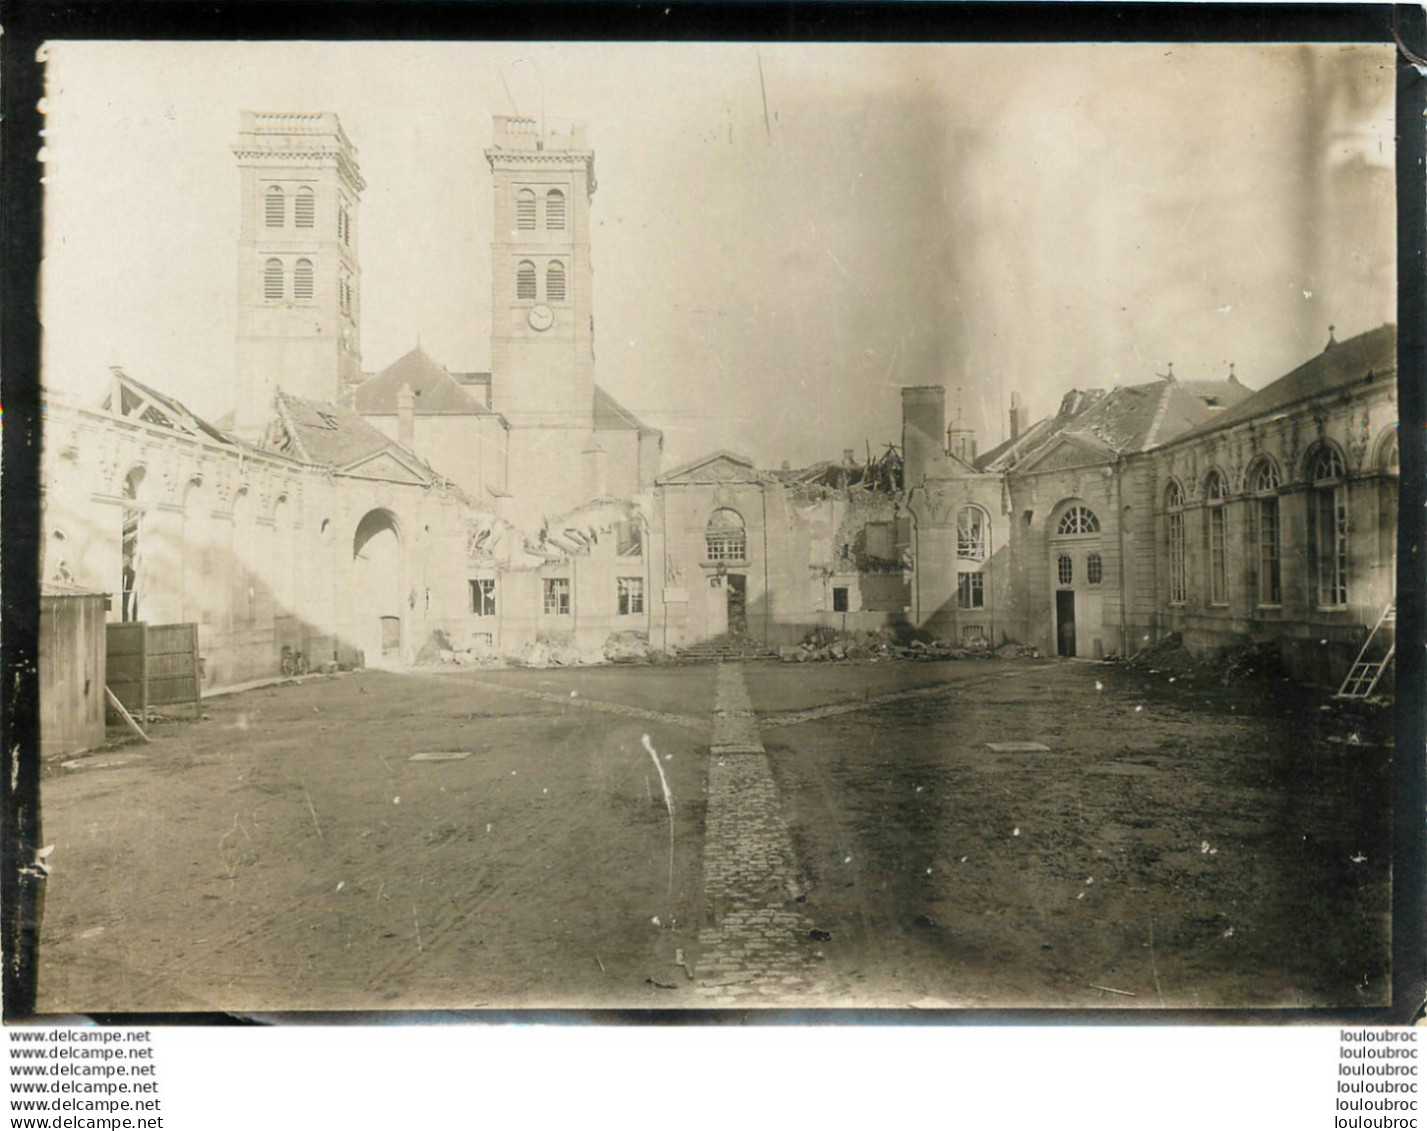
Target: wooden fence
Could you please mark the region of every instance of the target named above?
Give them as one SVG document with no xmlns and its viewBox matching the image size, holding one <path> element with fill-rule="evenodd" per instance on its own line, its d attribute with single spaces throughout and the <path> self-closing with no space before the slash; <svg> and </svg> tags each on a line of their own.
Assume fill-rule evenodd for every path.
<svg viewBox="0 0 1427 1131">
<path fill-rule="evenodd" d="M 196 718 L 200 711 L 201 683 L 198 648 L 198 626 L 192 623 L 154 626 L 139 622 L 106 625 L 107 682 L 110 689 L 129 712 L 137 718 L 147 720 L 150 710 L 162 707 L 190 706 Z"/>
</svg>

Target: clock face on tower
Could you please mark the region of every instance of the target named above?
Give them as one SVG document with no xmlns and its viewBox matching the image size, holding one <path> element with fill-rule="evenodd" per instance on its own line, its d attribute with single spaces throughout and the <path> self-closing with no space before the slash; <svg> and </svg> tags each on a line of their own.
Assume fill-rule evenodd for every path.
<svg viewBox="0 0 1427 1131">
<path fill-rule="evenodd" d="M 554 319 L 554 314 L 548 306 L 542 304 L 532 307 L 528 316 L 529 325 L 537 331 L 545 331 L 553 325 Z"/>
</svg>

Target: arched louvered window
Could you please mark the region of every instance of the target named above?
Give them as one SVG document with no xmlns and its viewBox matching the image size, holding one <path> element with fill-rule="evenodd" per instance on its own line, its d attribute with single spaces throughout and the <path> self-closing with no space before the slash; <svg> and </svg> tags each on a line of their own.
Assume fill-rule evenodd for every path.
<svg viewBox="0 0 1427 1131">
<path fill-rule="evenodd" d="M 281 187 L 274 185 L 267 189 L 265 195 L 265 226 L 271 228 L 282 228 L 285 223 L 285 193 Z"/>
<path fill-rule="evenodd" d="M 556 302 L 564 302 L 566 295 L 566 280 L 564 264 L 558 261 L 551 261 L 547 268 L 546 285 L 546 295 L 547 301 Z"/>
<path fill-rule="evenodd" d="M 548 192 L 546 199 L 546 230 L 563 230 L 565 226 L 565 196 L 559 189 L 553 189 Z"/>
<path fill-rule="evenodd" d="M 294 277 L 294 299 L 312 299 L 314 290 L 314 271 L 312 261 L 304 258 L 297 260 Z"/>
<path fill-rule="evenodd" d="M 312 228 L 315 224 L 315 197 L 312 190 L 304 186 L 298 189 L 295 199 L 294 208 L 295 226 L 301 228 Z"/>
<path fill-rule="evenodd" d="M 534 230 L 536 226 L 536 198 L 534 192 L 529 189 L 523 189 L 518 192 L 516 199 L 516 226 L 518 230 Z"/>
<path fill-rule="evenodd" d="M 1060 519 L 1057 530 L 1058 535 L 1065 536 L 1093 534 L 1101 532 L 1097 515 L 1084 506 L 1077 505 L 1069 508 Z"/>
<path fill-rule="evenodd" d="M 1246 480 L 1248 490 L 1254 497 L 1248 501 L 1247 510 L 1250 577 L 1251 592 L 1256 606 L 1276 606 L 1281 604 L 1281 545 L 1278 491 L 1282 483 L 1278 465 L 1266 455 L 1250 467 Z"/>
<path fill-rule="evenodd" d="M 1183 604 L 1187 597 L 1187 586 L 1185 520 L 1183 510 L 1186 500 L 1183 488 L 1177 480 L 1171 480 L 1165 491 L 1169 570 L 1170 603 Z"/>
<path fill-rule="evenodd" d="M 281 300 L 284 296 L 284 269 L 280 260 L 274 258 L 266 261 L 264 268 L 263 284 L 264 290 L 264 298 L 268 300 Z"/>
<path fill-rule="evenodd" d="M 529 261 L 521 261 L 517 267 L 516 296 L 518 300 L 535 300 L 537 296 L 537 279 L 535 265 Z"/>
</svg>

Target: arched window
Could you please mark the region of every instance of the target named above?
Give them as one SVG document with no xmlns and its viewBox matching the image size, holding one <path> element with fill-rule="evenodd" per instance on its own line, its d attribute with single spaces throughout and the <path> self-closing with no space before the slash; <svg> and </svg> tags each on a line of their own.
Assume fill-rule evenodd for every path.
<svg viewBox="0 0 1427 1131">
<path fill-rule="evenodd" d="M 1166 522 L 1168 548 L 1170 603 L 1181 604 L 1187 600 L 1187 581 L 1185 535 L 1185 517 L 1183 511 L 1185 504 L 1185 494 L 1180 482 L 1171 479 L 1165 491 Z"/>
<path fill-rule="evenodd" d="M 722 508 L 713 512 L 706 526 L 707 561 L 746 561 L 746 534 L 742 517 L 734 509 Z"/>
<path fill-rule="evenodd" d="M 313 264 L 309 259 L 301 258 L 296 263 L 294 278 L 294 299 L 312 299 L 314 291 L 314 285 Z"/>
<path fill-rule="evenodd" d="M 294 218 L 295 226 L 299 228 L 311 228 L 315 226 L 315 198 L 312 190 L 306 186 L 298 188 L 294 204 Z"/>
<path fill-rule="evenodd" d="M 1093 534 L 1101 532 L 1098 517 L 1086 507 L 1079 505 L 1071 506 L 1062 516 L 1057 527 L 1057 535 L 1064 536 Z"/>
<path fill-rule="evenodd" d="M 1307 477 L 1311 485 L 1309 506 L 1310 542 L 1316 601 L 1320 607 L 1335 607 L 1347 604 L 1348 562 L 1348 517 L 1344 459 L 1334 445 L 1323 443 L 1313 450 L 1306 461 Z"/>
<path fill-rule="evenodd" d="M 1264 456 L 1251 465 L 1245 481 L 1251 497 L 1248 501 L 1247 514 L 1251 594 L 1257 606 L 1276 606 L 1281 604 L 1281 540 L 1278 492 L 1281 485 L 1281 476 L 1278 466 L 1270 457 Z"/>
<path fill-rule="evenodd" d="M 1086 564 L 1086 575 L 1088 584 L 1097 586 L 1101 583 L 1103 575 L 1103 566 L 1102 557 L 1099 552 L 1091 552 L 1087 555 Z"/>
<path fill-rule="evenodd" d="M 516 199 L 516 226 L 518 230 L 534 230 L 536 226 L 536 198 L 534 192 L 529 189 L 523 189 L 518 192 Z"/>
<path fill-rule="evenodd" d="M 1389 434 L 1383 443 L 1379 453 L 1378 466 L 1382 472 L 1395 476 L 1399 474 L 1400 466 L 1399 440 L 1397 427 L 1393 426 Z"/>
<path fill-rule="evenodd" d="M 1210 471 L 1205 480 L 1205 497 L 1207 504 L 1205 515 L 1205 540 L 1208 553 L 1208 562 L 1210 603 L 1216 605 L 1227 604 L 1227 532 L 1225 502 L 1228 493 L 1225 478 L 1217 471 Z"/>
<path fill-rule="evenodd" d="M 264 298 L 268 300 L 279 300 L 283 298 L 285 286 L 283 265 L 280 260 L 273 258 L 266 261 L 264 268 Z"/>
<path fill-rule="evenodd" d="M 957 520 L 957 542 L 958 558 L 978 562 L 985 561 L 989 553 L 989 520 L 984 510 L 976 506 L 965 506 L 959 510 Z"/>
<path fill-rule="evenodd" d="M 534 301 L 537 296 L 537 279 L 535 265 L 529 261 L 523 261 L 517 266 L 516 296 L 518 300 Z"/>
<path fill-rule="evenodd" d="M 546 230 L 563 230 L 565 226 L 565 196 L 559 189 L 553 189 L 548 192 L 546 199 Z"/>
<path fill-rule="evenodd" d="M 282 228 L 285 223 L 285 193 L 281 187 L 274 185 L 265 190 L 265 226 L 269 228 Z"/>
<path fill-rule="evenodd" d="M 1061 586 L 1070 586 L 1073 582 L 1073 565 L 1072 558 L 1067 554 L 1059 554 L 1057 561 L 1057 571 L 1058 581 Z"/>
<path fill-rule="evenodd" d="M 552 302 L 564 302 L 566 295 L 566 282 L 564 265 L 559 260 L 550 262 L 547 268 L 546 285 L 546 300 Z"/>
</svg>

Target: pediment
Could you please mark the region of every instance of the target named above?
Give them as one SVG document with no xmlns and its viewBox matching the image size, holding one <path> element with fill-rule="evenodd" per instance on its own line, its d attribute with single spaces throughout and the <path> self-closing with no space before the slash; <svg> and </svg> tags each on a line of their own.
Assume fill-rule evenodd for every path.
<svg viewBox="0 0 1427 1131">
<path fill-rule="evenodd" d="M 1060 437 L 1041 451 L 1030 456 L 1013 469 L 1017 473 L 1044 472 L 1102 464 L 1113 459 L 1114 454 L 1111 449 L 1068 437 Z"/>
<path fill-rule="evenodd" d="M 384 450 L 354 463 L 342 469 L 342 473 L 348 476 L 417 485 L 426 485 L 430 480 L 418 470 L 399 459 L 391 450 Z"/>
<path fill-rule="evenodd" d="M 760 482 L 762 478 L 751 461 L 729 452 L 721 451 L 694 461 L 659 477 L 658 482 L 663 485 L 752 482 Z"/>
</svg>

